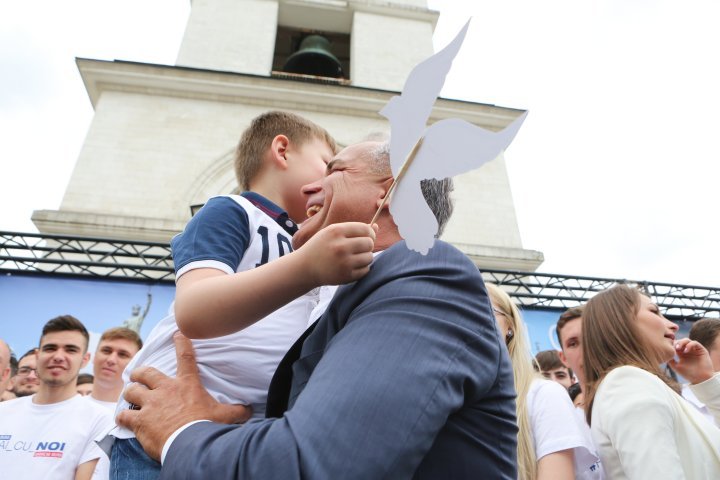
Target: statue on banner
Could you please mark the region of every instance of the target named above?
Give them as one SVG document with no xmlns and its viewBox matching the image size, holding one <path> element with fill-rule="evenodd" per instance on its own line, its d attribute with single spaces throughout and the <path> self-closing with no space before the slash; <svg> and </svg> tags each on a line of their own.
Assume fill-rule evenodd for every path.
<svg viewBox="0 0 720 480">
<path fill-rule="evenodd" d="M 143 323 L 146 316 L 150 308 L 152 301 L 152 294 L 148 292 L 146 305 L 144 310 L 141 314 L 141 305 L 133 305 L 132 309 L 132 313 L 130 317 L 123 321 L 122 326 L 132 330 L 139 334 Z"/>
</svg>

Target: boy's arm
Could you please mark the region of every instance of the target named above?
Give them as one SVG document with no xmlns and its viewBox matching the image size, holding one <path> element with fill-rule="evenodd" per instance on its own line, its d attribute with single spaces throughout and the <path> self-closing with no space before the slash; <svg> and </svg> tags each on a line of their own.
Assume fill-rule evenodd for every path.
<svg viewBox="0 0 720 480">
<path fill-rule="evenodd" d="M 209 268 L 201 268 L 184 273 L 177 281 L 175 308 L 176 321 L 182 333 L 191 338 L 210 338 L 234 333 L 247 327 L 298 297 L 319 286 L 347 283 L 359 279 L 369 271 L 376 232 L 367 223 L 349 222 L 329 226 L 319 232 L 300 249 L 254 269 L 228 275 L 220 270 Z"/>
</svg>

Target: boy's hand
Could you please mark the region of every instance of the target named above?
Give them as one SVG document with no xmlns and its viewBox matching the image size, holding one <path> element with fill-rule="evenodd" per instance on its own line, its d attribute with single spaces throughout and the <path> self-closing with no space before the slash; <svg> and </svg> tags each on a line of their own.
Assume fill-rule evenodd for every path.
<svg viewBox="0 0 720 480">
<path fill-rule="evenodd" d="M 357 222 L 345 222 L 331 225 L 319 231 L 302 247 L 298 251 L 304 255 L 309 275 L 314 279 L 316 285 L 336 285 L 348 283 L 358 280 L 368 273 L 373 258 L 372 254 L 376 235 L 377 225 L 371 226 L 365 223 Z"/>
</svg>

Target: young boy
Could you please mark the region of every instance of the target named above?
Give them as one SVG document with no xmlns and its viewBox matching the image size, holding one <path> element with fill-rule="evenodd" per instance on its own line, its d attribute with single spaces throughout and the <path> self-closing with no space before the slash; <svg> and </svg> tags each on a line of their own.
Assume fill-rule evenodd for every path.
<svg viewBox="0 0 720 480">
<path fill-rule="evenodd" d="M 360 278 L 368 271 L 372 256 L 374 233 L 370 226 L 360 223 L 337 224 L 325 229 L 296 252 L 292 252 L 291 237 L 307 214 L 301 187 L 322 177 L 335 152 L 335 142 L 324 129 L 294 114 L 283 112 L 269 112 L 254 119 L 242 136 L 236 153 L 235 170 L 243 195 L 212 197 L 172 242 L 177 284 L 174 313 L 160 322 L 150 334 L 144 347 L 126 368 L 124 375 L 127 384 L 131 370 L 142 365 L 151 366 L 167 374 L 175 374 L 175 355 L 172 336 L 179 329 L 194 341 L 203 384 L 216 399 L 224 403 L 251 404 L 254 417 L 263 417 L 268 386 L 278 364 L 288 349 L 307 327 L 310 314 L 318 302 L 319 286 L 346 283 Z M 121 429 L 112 432 L 117 439 L 112 451 L 111 478 L 136 477 L 139 471 L 159 473 L 159 464 L 146 456 L 131 432 Z M 117 411 L 131 407 L 125 400 L 120 399 Z"/>
<path fill-rule="evenodd" d="M 546 350 L 538 353 L 535 358 L 540 369 L 540 372 L 545 379 L 554 381 L 562 385 L 567 390 L 574 382 L 574 378 L 573 371 L 563 364 L 557 351 L 555 350 Z"/>
</svg>

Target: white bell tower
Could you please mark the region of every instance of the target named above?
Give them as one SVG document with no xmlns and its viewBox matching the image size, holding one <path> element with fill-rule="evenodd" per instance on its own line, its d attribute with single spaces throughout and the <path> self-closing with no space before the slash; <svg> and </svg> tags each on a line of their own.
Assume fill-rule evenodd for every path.
<svg viewBox="0 0 720 480">
<path fill-rule="evenodd" d="M 376 112 L 402 88 L 410 69 L 433 53 L 432 34 L 439 15 L 422 0 L 194 0 L 175 66 L 77 59 L 77 64 L 96 112 L 59 210 L 35 210 L 32 219 L 42 233 L 58 233 L 133 240 L 168 241 L 190 218 L 190 205 L 204 203 L 209 196 L 231 192 L 236 189 L 231 156 L 241 132 L 254 116 L 271 109 L 291 110 L 326 127 L 342 146 L 356 142 L 373 132 L 389 130 L 387 122 Z M 482 267 L 534 271 L 544 258 L 539 251 L 523 250 L 503 156 L 478 170 L 456 178 L 456 210 L 443 238 L 455 244 Z M 502 129 L 523 110 L 439 98 L 429 122 L 457 117 L 490 129 Z M 341 76 L 329 77 L 285 71 L 287 59 L 298 50 L 300 42 L 309 35 L 319 35 L 329 42 L 331 55 L 343 70 Z"/>
</svg>

